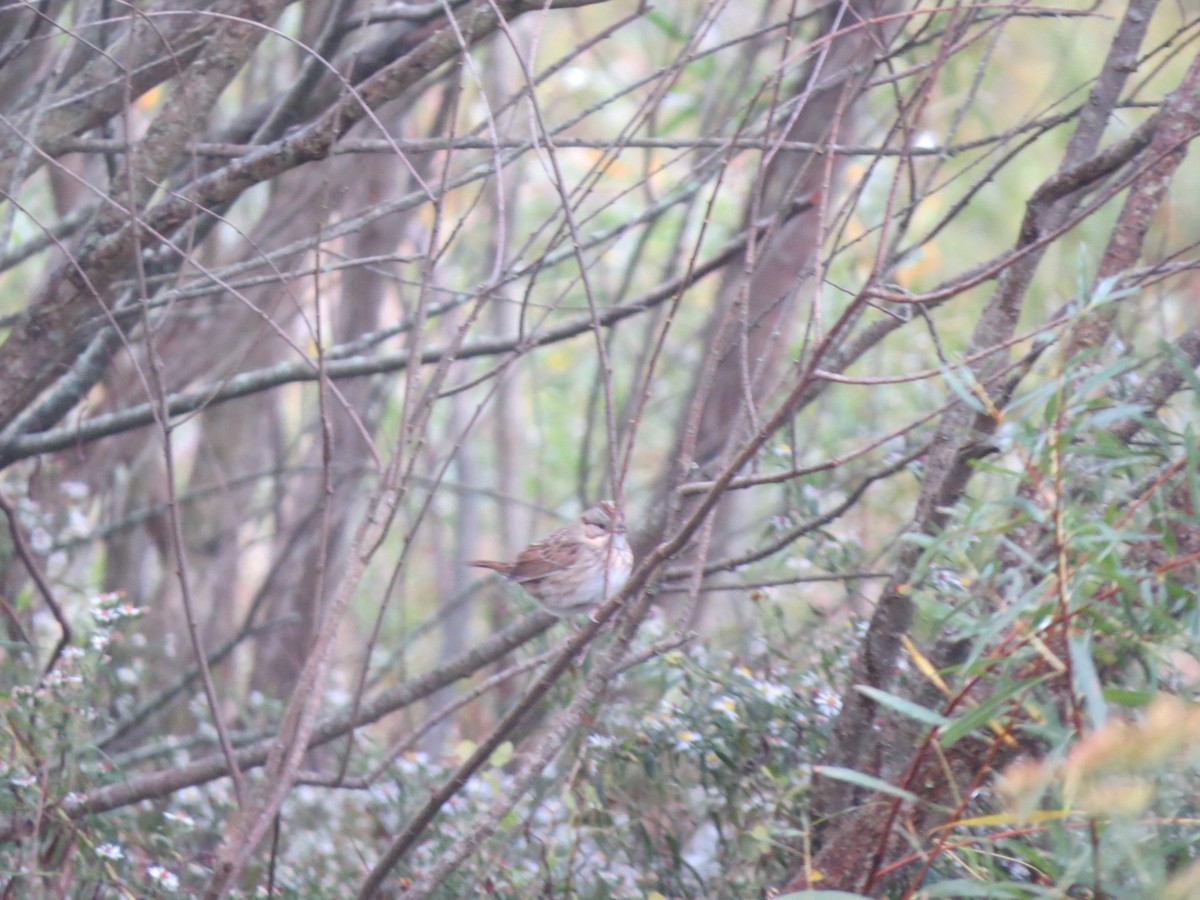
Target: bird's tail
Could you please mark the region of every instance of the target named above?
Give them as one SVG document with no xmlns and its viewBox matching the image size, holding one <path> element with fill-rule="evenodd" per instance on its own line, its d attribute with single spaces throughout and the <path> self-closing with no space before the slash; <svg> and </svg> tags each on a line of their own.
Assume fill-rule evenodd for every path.
<svg viewBox="0 0 1200 900">
<path fill-rule="evenodd" d="M 512 569 L 512 564 L 505 562 L 486 560 L 471 560 L 466 562 L 467 566 L 490 569 L 506 575 L 510 573 Z"/>
</svg>

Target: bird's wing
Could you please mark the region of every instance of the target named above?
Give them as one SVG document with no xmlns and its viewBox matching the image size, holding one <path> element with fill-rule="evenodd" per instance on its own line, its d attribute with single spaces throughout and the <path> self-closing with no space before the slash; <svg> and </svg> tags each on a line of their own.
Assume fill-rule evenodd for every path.
<svg viewBox="0 0 1200 900">
<path fill-rule="evenodd" d="M 558 570 L 569 567 L 575 563 L 579 550 L 578 545 L 572 542 L 559 542 L 551 553 L 546 541 L 541 541 L 530 546 L 519 554 L 507 576 L 518 583 L 538 580 Z"/>
</svg>

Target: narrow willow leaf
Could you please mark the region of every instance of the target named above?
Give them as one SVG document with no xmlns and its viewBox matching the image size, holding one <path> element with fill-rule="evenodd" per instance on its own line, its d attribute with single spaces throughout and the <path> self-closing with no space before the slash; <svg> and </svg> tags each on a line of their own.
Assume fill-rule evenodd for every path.
<svg viewBox="0 0 1200 900">
<path fill-rule="evenodd" d="M 939 713 L 928 709 L 913 702 L 870 686 L 862 685 L 855 685 L 856 690 L 879 704 L 896 712 L 906 717 L 932 726 L 941 727 L 949 724 L 949 719 Z"/>
<path fill-rule="evenodd" d="M 897 787 L 882 779 L 842 767 L 818 765 L 812 767 L 814 773 L 826 777 L 842 781 L 913 802 L 917 802 L 918 798 L 910 792 L 901 788 Z"/>
<path fill-rule="evenodd" d="M 1072 635 L 1068 641 L 1068 648 L 1072 664 L 1072 673 L 1073 687 L 1077 694 L 1083 697 L 1092 728 L 1099 729 L 1107 720 L 1107 706 L 1104 699 L 1100 679 L 1092 658 L 1090 637 L 1086 635 Z"/>
</svg>

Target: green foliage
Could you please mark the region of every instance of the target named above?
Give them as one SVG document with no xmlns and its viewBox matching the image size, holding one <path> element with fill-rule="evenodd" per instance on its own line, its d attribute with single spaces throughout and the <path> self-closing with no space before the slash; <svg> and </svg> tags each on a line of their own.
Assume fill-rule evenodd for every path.
<svg viewBox="0 0 1200 900">
<path fill-rule="evenodd" d="M 911 536 L 924 549 L 910 589 L 925 642 L 954 635 L 966 642 L 963 663 L 945 674 L 950 697 L 971 696 L 938 732 L 944 753 L 964 742 L 993 741 L 1004 728 L 1043 748 L 1044 758 L 1014 764 L 1000 781 L 1000 799 L 985 788 L 944 837 L 955 852 L 937 855 L 924 880 L 930 896 L 1061 896 L 1062 891 L 1098 888 L 1110 896 L 1168 896 L 1176 876 L 1200 851 L 1196 793 L 1196 707 L 1170 698 L 1174 692 L 1191 693 L 1186 681 L 1200 656 L 1196 615 L 1199 570 L 1193 560 L 1195 533 L 1195 440 L 1189 425 L 1178 431 L 1121 400 L 1122 385 L 1135 369 L 1126 359 L 1103 368 L 1082 357 L 1011 405 L 998 435 L 999 454 L 978 465 L 975 497 L 948 511 L 948 526 L 936 536 Z M 1112 441 L 1109 428 L 1131 417 L 1142 424 L 1144 439 L 1127 448 Z M 915 714 L 893 703 L 900 715 Z M 909 682 L 925 680 L 912 671 Z"/>
<path fill-rule="evenodd" d="M 581 897 L 640 897 L 653 890 L 667 896 L 738 897 L 782 878 L 798 857 L 808 825 L 804 811 L 812 770 L 840 701 L 832 685 L 842 677 L 835 644 L 795 652 L 782 638 L 751 662 L 698 644 L 657 656 L 626 673 L 613 688 L 628 701 L 606 706 L 600 719 L 541 779 L 472 863 L 461 868 L 440 890 L 444 898 L 477 895 L 485 887 L 499 896 L 520 897 L 543 891 Z M 42 689 L 12 691 L 4 722 L 17 752 L 5 773 L 11 789 L 0 797 L 6 816 L 52 815 L 56 804 L 123 778 L 119 758 L 95 750 L 111 719 L 104 712 L 121 684 L 110 649 L 136 634 L 124 620 L 138 613 L 118 598 L 106 597 L 94 607 L 103 624 L 92 632 L 87 650 L 70 650 Z M 280 819 L 276 858 L 249 871 L 250 883 L 273 884 L 280 897 L 335 898 L 361 876 L 360 859 L 377 855 L 458 761 L 409 752 L 385 764 L 382 744 L 359 755 L 347 783 L 380 766 L 366 787 L 337 791 L 301 785 L 290 794 Z M 120 884 L 140 896 L 155 896 L 176 883 L 183 895 L 202 886 L 219 824 L 233 810 L 229 782 L 223 780 L 178 792 L 170 799 L 85 818 L 81 841 L 71 856 L 77 884 Z M 435 862 L 472 816 L 506 794 L 510 751 L 500 755 L 452 801 L 411 861 L 410 876 Z M 159 749 L 181 763 L 214 750 L 210 742 L 188 750 L 169 741 Z M 0 865 L 15 872 L 30 845 L 7 844 Z M 759 617 L 775 619 L 778 608 L 760 602 Z M 646 640 L 663 637 L 648 627 Z"/>
<path fill-rule="evenodd" d="M 84 646 L 67 646 L 53 669 L 41 677 L 11 661 L 4 677 L 3 720 L 7 744 L 0 770 L 8 789 L 0 793 L 0 814 L 8 822 L 24 822 L 47 831 L 47 840 L 5 844 L 0 851 L 0 869 L 11 873 L 46 871 L 53 880 L 60 867 L 69 867 L 71 884 L 81 890 L 121 884 L 140 897 L 167 896 L 196 873 L 188 858 L 199 849 L 190 834 L 196 825 L 180 804 L 144 804 L 108 814 L 85 816 L 79 829 L 67 828 L 63 809 L 72 807 L 86 792 L 123 782 L 125 761 L 98 748 L 112 721 L 110 712 L 137 679 L 136 652 L 122 652 L 123 645 L 138 643 L 134 621 L 145 612 L 114 593 L 94 596 L 76 627 Z M 20 893 L 36 897 L 40 889 L 27 874 L 14 882 Z"/>
<path fill-rule="evenodd" d="M 196 589 L 187 625 L 212 625 L 206 645 L 231 640 L 213 705 L 229 716 L 234 743 L 275 736 L 295 668 L 320 660 L 320 714 L 354 712 L 510 623 L 485 613 L 461 561 L 531 539 L 492 527 L 493 502 L 548 513 L 620 489 L 635 528 L 695 501 L 723 463 L 689 458 L 689 448 L 720 443 L 724 462 L 748 449 L 735 502 L 718 504 L 698 637 L 651 622 L 636 638 L 646 657 L 620 675 L 583 720 L 560 718 L 597 659 L 582 659 L 438 813 L 394 876 L 415 881 L 463 846 L 470 856 L 439 886 L 440 897 L 737 898 L 758 896 L 809 865 L 838 816 L 879 808 L 910 858 L 879 876 L 894 897 L 1200 896 L 1196 708 L 1175 700 L 1200 693 L 1200 465 L 1195 364 L 1169 343 L 1189 326 L 1195 204 L 1165 205 L 1138 271 L 1096 280 L 1130 176 L 1153 174 L 1140 150 L 1116 169 L 1077 159 L 1056 174 L 1114 23 L 1106 6 L 1055 16 L 1018 7 L 917 6 L 893 16 L 898 48 L 870 72 L 866 53 L 843 70 L 810 5 L 677 4 L 545 9 L 444 66 L 386 55 L 475 39 L 441 22 L 439 10 L 289 9 L 190 131 L 163 120 L 201 78 L 183 44 L 161 86 L 65 128 L 92 85 L 70 86 L 95 63 L 159 54 L 120 18 L 92 25 L 75 5 L 15 11 L 31 24 L 0 56 L 54 78 L 13 91 L 0 330 L 14 334 L 4 387 L 32 394 L 4 440 L 78 428 L 80 437 L 10 466 L 2 486 L 36 559 L 0 545 L 6 638 L 0 663 L 0 806 L 2 893 L 150 897 L 201 892 L 238 810 L 228 778 L 168 791 L 146 784 L 218 751 L 209 703 L 196 689 L 160 694 L 185 660 L 178 581 Z M 288 786 L 273 835 L 252 849 L 242 889 L 285 898 L 344 898 L 484 737 L 524 685 L 473 698 L 421 752 L 394 749 L 455 687 L 403 705 L 303 760 L 323 777 Z M 1195 23 L 1185 4 L 1161 11 L 1099 145 L 1112 152 L 1176 84 Z M 56 625 L 28 577 L 38 566 L 66 599 L 76 638 L 43 678 L 33 649 L 53 646 Z M 842 702 L 870 701 L 862 757 L 822 766 Z M 1014 334 L 980 332 L 984 297 L 1038 252 L 1041 272 L 1004 301 Z M 575 729 L 555 761 L 517 797 L 522 756 L 563 723 Z M 966 496 L 937 493 L 936 441 L 964 448 Z M 861 622 L 882 597 L 916 610 L 907 635 L 867 633 Z M 155 432 L 84 432 L 104 415 L 154 401 Z M 1186 392 L 1149 412 L 1150 365 L 1171 356 Z M 366 73 L 358 106 L 328 107 L 373 59 L 409 86 L 394 96 Z M 295 145 L 370 108 L 328 162 Z M 1116 323 L 1102 345 L 1065 359 L 1071 328 L 1109 314 Z M 665 597 L 694 561 L 699 530 L 650 578 Z M 1054 210 L 1035 210 L 1036 247 L 1017 229 L 1048 186 L 1087 176 Z M 814 783 L 853 787 L 852 807 L 813 822 Z M 618 304 L 632 316 L 547 343 L 552 330 Z M 139 799 L 71 818 L 85 797 L 139 783 Z M 681 289 L 676 281 L 736 236 L 744 249 Z M 736 394 L 709 435 L 696 433 L 705 402 Z M 823 106 L 823 87 L 853 87 L 866 74 L 865 96 Z M 76 330 L 94 342 L 86 355 L 52 346 Z M 77 598 L 113 582 L 137 597 Z M 880 669 L 851 684 L 855 653 Z M 310 62 L 330 74 L 320 90 L 302 78 Z M 400 499 L 398 512 L 369 502 L 376 488 Z M 351 613 L 341 619 L 330 602 L 344 583 Z M 962 797 L 929 787 L 944 768 Z M 879 645 L 905 641 L 897 672 Z M 271 654 L 282 627 L 305 638 Z M 745 441 L 781 410 L 791 421 Z M 1192 197 L 1193 164 L 1171 190 Z M 804 193 L 776 208 L 783 180 Z M 73 312 L 65 331 L 47 311 Z M 779 330 L 758 346 L 757 323 Z"/>
</svg>

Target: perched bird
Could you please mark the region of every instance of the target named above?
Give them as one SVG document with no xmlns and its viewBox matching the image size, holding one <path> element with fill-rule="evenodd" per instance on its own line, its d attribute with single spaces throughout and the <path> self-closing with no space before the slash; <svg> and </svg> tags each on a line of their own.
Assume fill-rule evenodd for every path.
<svg viewBox="0 0 1200 900">
<path fill-rule="evenodd" d="M 627 580 L 632 569 L 633 555 L 625 536 L 626 530 L 623 515 L 611 501 L 602 500 L 575 521 L 523 550 L 513 562 L 481 560 L 469 561 L 468 565 L 495 570 L 518 584 L 544 608 L 557 615 L 567 615 L 596 606 L 619 590 Z"/>
</svg>

